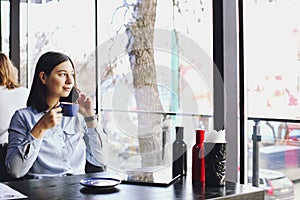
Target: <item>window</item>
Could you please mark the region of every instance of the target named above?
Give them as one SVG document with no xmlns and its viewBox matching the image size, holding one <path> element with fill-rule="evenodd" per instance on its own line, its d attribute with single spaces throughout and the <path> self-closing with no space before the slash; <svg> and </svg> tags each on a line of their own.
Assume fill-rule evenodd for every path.
<svg viewBox="0 0 300 200">
<path fill-rule="evenodd" d="M 4 54 L 9 55 L 9 13 L 9 8 L 10 4 L 9 1 L 0 1 L 1 5 L 1 11 L 0 15 L 1 25 L 1 46 L 2 44 L 1 49 Z"/>
<path fill-rule="evenodd" d="M 247 72 L 248 98 L 248 117 L 252 119 L 248 121 L 248 131 L 247 131 L 249 155 L 249 169 L 252 170 L 252 139 L 253 129 L 257 127 L 253 120 L 257 120 L 262 140 L 259 144 L 259 170 L 269 169 L 282 172 L 291 180 L 295 180 L 299 178 L 300 166 L 298 161 L 300 157 L 298 136 L 299 124 L 299 61 L 300 40 L 299 33 L 300 24 L 298 20 L 300 6 L 299 1 L 293 0 L 288 0 L 258 1 L 253 0 L 244 2 L 245 54 L 245 68 Z"/>
<path fill-rule="evenodd" d="M 65 0 L 49 0 L 45 1 L 31 1 L 27 3 L 21 2 L 20 37 L 21 51 L 21 83 L 30 87 L 37 60 L 42 53 L 51 50 L 64 52 L 71 57 L 75 64 L 78 77 L 78 84 L 81 90 L 93 97 L 98 103 L 95 107 L 101 115 L 102 130 L 107 134 L 111 152 L 108 166 L 121 170 L 142 167 L 142 157 L 152 153 L 143 151 L 140 147 L 140 143 L 150 135 L 140 137 L 141 130 L 146 128 L 140 125 L 141 117 L 145 119 L 158 120 L 154 130 L 162 135 L 158 140 L 157 152 L 160 156 L 163 165 L 171 164 L 171 152 L 172 144 L 175 134 L 175 126 L 184 126 L 185 140 L 190 148 L 195 142 L 194 135 L 196 128 L 203 127 L 209 132 L 212 128 L 213 103 L 212 40 L 212 1 L 177 1 L 174 6 L 171 0 L 157 0 L 156 17 L 154 33 L 154 48 L 155 78 L 155 88 L 158 95 L 149 96 L 156 99 L 157 104 L 149 104 L 141 110 L 140 103 L 149 103 L 148 99 L 136 100 L 136 92 L 145 92 L 145 90 L 135 90 L 132 68 L 126 47 L 128 43 L 128 36 L 126 32 L 126 26 L 134 21 L 133 16 L 133 1 L 119 1 Z"/>
<path fill-rule="evenodd" d="M 154 30 L 154 57 L 158 95 L 160 108 L 150 106 L 140 107 L 141 102 L 148 102 L 146 98 L 137 100 L 137 93 L 147 91 L 146 86 L 137 89 L 134 84 L 133 67 L 127 54 L 128 36 L 126 29 L 131 24 L 135 22 L 134 11 L 131 1 L 116 1 L 112 2 L 100 1 L 99 6 L 99 26 L 99 66 L 101 73 L 101 97 L 102 121 L 104 130 L 107 134 L 111 149 L 114 155 L 110 159 L 110 165 L 120 170 L 143 167 L 143 156 L 153 160 L 161 155 L 144 155 L 154 153 L 140 149 L 139 143 L 144 142 L 142 134 L 149 131 L 149 135 L 143 137 L 152 137 L 153 132 L 163 132 L 166 138 L 161 139 L 167 143 L 161 144 L 166 148 L 163 160 L 166 164 L 170 164 L 172 143 L 175 133 L 175 126 L 184 126 L 185 138 L 186 143 L 191 147 L 195 143 L 194 135 L 196 127 L 204 126 L 207 130 L 211 129 L 211 117 L 200 117 L 200 114 L 211 116 L 213 111 L 212 94 L 212 11 L 212 1 L 177 1 L 178 5 L 172 5 L 172 1 L 166 0 L 158 0 L 156 10 L 156 18 Z M 143 116 L 149 119 L 159 118 L 156 125 L 149 127 L 141 132 L 141 125 L 139 121 Z M 157 130 L 149 130 L 155 127 Z M 141 49 L 146 47 L 141 45 Z M 158 154 L 162 154 L 160 149 Z"/>
<path fill-rule="evenodd" d="M 95 51 L 95 39 L 96 35 L 95 28 L 95 1 L 89 0 L 88 1 L 82 0 L 73 1 L 71 0 L 64 0 L 62 1 L 56 0 L 50 1 L 41 1 L 30 3 L 21 3 L 20 9 L 21 11 L 20 28 L 21 62 L 21 71 L 27 73 L 23 75 L 23 83 L 26 84 L 26 80 L 30 88 L 37 59 L 46 51 L 60 51 L 70 56 L 75 65 L 76 73 L 81 75 L 77 79 L 79 88 L 84 91 L 89 95 L 95 98 L 96 94 L 96 84 L 95 61 L 94 57 Z"/>
</svg>

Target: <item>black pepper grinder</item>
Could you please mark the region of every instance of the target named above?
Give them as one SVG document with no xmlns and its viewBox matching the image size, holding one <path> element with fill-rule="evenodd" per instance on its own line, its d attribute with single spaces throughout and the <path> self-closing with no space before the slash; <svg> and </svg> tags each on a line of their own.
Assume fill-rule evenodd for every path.
<svg viewBox="0 0 300 200">
<path fill-rule="evenodd" d="M 183 127 L 175 127 L 176 131 L 176 139 L 173 143 L 173 154 L 172 173 L 172 177 L 174 178 L 178 176 L 179 175 L 185 176 L 187 173 L 187 146 L 184 141 L 183 138 Z"/>
</svg>

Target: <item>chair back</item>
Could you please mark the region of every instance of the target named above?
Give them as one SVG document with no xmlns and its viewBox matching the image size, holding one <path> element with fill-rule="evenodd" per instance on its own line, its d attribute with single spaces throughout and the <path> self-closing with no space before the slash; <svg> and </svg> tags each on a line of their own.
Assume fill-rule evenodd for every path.
<svg viewBox="0 0 300 200">
<path fill-rule="evenodd" d="M 0 144 L 0 182 L 2 182 L 14 180 L 8 173 L 5 166 L 5 159 L 7 151 L 7 146 L 9 145 L 5 144 Z"/>
</svg>

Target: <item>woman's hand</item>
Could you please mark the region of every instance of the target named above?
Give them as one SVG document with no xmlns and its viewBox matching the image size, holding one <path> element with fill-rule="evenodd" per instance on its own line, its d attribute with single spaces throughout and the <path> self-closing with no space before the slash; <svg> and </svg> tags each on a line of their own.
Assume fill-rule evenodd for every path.
<svg viewBox="0 0 300 200">
<path fill-rule="evenodd" d="M 79 109 L 79 113 L 83 115 L 85 117 L 89 117 L 94 115 L 93 105 L 92 101 L 90 97 L 83 93 L 81 93 L 80 92 L 79 97 L 77 101 L 78 102 L 80 106 Z"/>
<path fill-rule="evenodd" d="M 85 117 L 84 118 L 90 117 L 95 115 L 94 109 L 93 108 L 93 104 L 91 98 L 83 93 L 80 93 L 79 97 L 77 101 L 79 104 L 80 105 L 79 112 L 81 114 Z M 94 120 L 86 122 L 88 128 L 93 128 L 97 127 L 97 121 L 95 118 Z"/>
<path fill-rule="evenodd" d="M 32 135 L 36 138 L 42 138 L 44 134 L 44 131 L 51 128 L 56 126 L 59 124 L 60 124 L 62 117 L 62 109 L 59 105 L 59 101 L 54 107 L 47 111 L 46 112 L 43 116 L 36 124 L 31 131 Z"/>
</svg>

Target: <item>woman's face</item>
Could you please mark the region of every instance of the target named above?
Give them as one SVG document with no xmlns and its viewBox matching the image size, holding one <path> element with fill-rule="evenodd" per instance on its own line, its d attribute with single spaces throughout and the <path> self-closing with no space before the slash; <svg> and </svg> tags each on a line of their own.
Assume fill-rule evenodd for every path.
<svg viewBox="0 0 300 200">
<path fill-rule="evenodd" d="M 74 77 L 75 73 L 71 63 L 70 61 L 66 61 L 56 66 L 52 71 L 49 76 L 46 76 L 45 83 L 48 91 L 48 97 L 55 98 L 66 97 L 70 94 L 71 90 L 74 85 Z"/>
</svg>

